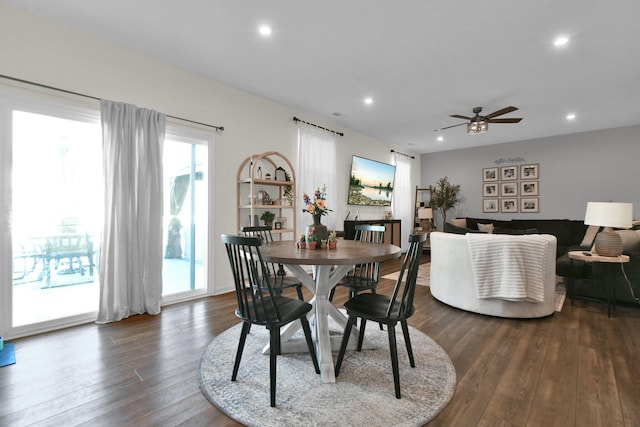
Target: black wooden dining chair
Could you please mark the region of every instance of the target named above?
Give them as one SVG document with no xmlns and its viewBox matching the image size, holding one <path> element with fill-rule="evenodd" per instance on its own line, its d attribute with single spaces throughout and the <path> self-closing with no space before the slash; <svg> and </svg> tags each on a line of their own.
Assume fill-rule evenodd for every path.
<svg viewBox="0 0 640 427">
<path fill-rule="evenodd" d="M 241 334 L 236 355 L 231 381 L 236 381 L 243 350 L 247 336 L 253 324 L 264 326 L 270 331 L 270 406 L 275 407 L 276 385 L 276 359 L 280 352 L 280 331 L 281 327 L 299 319 L 301 323 L 316 373 L 320 375 L 320 371 L 311 335 L 310 327 L 306 315 L 311 311 L 312 307 L 309 303 L 277 294 L 272 284 L 272 280 L 267 271 L 267 267 L 260 252 L 261 240 L 255 237 L 227 235 L 223 234 L 221 239 L 225 246 L 233 274 L 235 284 L 237 300 L 236 316 L 243 321 Z"/>
<path fill-rule="evenodd" d="M 332 301 L 337 286 L 343 286 L 349 288 L 349 298 L 352 298 L 362 291 L 369 290 L 375 294 L 375 289 L 379 281 L 379 262 L 373 263 L 358 264 L 337 283 L 330 293 L 329 300 Z M 354 240 L 371 243 L 384 243 L 385 226 L 375 225 L 357 225 L 355 228 L 355 235 Z"/>
<path fill-rule="evenodd" d="M 284 289 L 294 287 L 296 291 L 299 300 L 303 301 L 302 285 L 301 281 L 294 276 L 287 273 L 282 264 L 272 263 L 266 263 L 269 274 L 273 279 L 273 284 L 274 288 L 278 294 L 281 294 Z M 248 236 L 259 237 L 263 243 L 273 242 L 273 237 L 271 232 L 272 228 L 271 226 L 247 226 L 240 228 L 243 235 Z"/>
<path fill-rule="evenodd" d="M 361 318 L 360 331 L 357 348 L 361 352 L 367 319 L 387 325 L 391 359 L 396 398 L 401 399 L 398 361 L 395 328 L 396 324 L 400 321 L 411 367 L 416 367 L 410 341 L 407 319 L 412 316 L 415 310 L 413 303 L 417 276 L 423 247 L 427 239 L 427 234 L 414 234 L 409 237 L 409 248 L 406 253 L 395 287 L 391 296 L 379 294 L 365 293 L 359 294 L 347 301 L 344 306 L 349 317 L 343 336 L 335 368 L 335 375 L 338 377 L 352 328 L 357 318 Z"/>
</svg>

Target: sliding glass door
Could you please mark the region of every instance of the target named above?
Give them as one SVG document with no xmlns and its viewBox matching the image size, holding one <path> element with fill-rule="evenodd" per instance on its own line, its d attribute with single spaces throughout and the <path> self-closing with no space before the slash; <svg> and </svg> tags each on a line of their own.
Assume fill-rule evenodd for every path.
<svg viewBox="0 0 640 427">
<path fill-rule="evenodd" d="M 163 295 L 165 301 L 175 300 L 191 294 L 201 294 L 206 291 L 205 264 L 207 243 L 208 201 L 208 156 L 207 141 L 202 138 L 189 136 L 184 129 L 178 134 L 178 129 L 170 128 L 165 139 L 164 152 L 164 198 L 165 202 L 164 215 L 164 228 Z"/>
<path fill-rule="evenodd" d="M 16 108 L 10 113 L 11 127 L 11 258 L 12 284 L 11 324 L 14 328 L 27 330 L 40 324 L 54 324 L 62 319 L 90 316 L 97 311 L 98 297 L 98 256 L 100 241 L 102 207 L 101 134 L 99 119 L 96 113 L 41 106 L 41 108 Z"/>
<path fill-rule="evenodd" d="M 25 95 L 6 91 L 0 85 L 0 187 L 2 191 L 2 209 L 0 216 L 0 335 L 11 337 L 28 335 L 95 320 L 99 298 L 99 270 L 104 192 L 102 169 L 102 136 L 99 108 L 62 99 Z M 164 148 L 164 219 L 163 302 L 168 303 L 196 297 L 207 293 L 207 256 L 209 241 L 209 177 L 213 166 L 210 146 L 213 142 L 213 133 L 168 123 Z"/>
</svg>

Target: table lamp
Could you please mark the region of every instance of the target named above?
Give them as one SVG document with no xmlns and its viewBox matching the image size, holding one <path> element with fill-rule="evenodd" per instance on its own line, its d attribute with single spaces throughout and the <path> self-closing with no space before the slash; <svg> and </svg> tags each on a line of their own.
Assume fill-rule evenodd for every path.
<svg viewBox="0 0 640 427">
<path fill-rule="evenodd" d="M 587 225 L 594 225 L 604 227 L 604 230 L 597 234 L 595 241 L 595 251 L 598 255 L 611 257 L 615 257 L 621 255 L 623 251 L 622 239 L 619 234 L 613 231 L 611 227 L 620 228 L 629 228 L 632 226 L 633 208 L 633 203 L 602 202 L 588 202 L 586 210 L 584 223 Z"/>
<path fill-rule="evenodd" d="M 428 223 L 428 229 L 425 231 L 430 231 L 432 228 L 431 221 L 433 217 L 433 209 L 429 208 L 422 207 L 418 209 L 418 218 L 422 226 L 422 222 L 426 220 Z"/>
</svg>

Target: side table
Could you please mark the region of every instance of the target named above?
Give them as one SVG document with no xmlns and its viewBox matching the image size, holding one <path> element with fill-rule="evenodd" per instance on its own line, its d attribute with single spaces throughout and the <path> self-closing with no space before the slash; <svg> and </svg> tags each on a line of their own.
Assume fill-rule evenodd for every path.
<svg viewBox="0 0 640 427">
<path fill-rule="evenodd" d="M 622 255 L 614 257 L 601 256 L 594 252 L 582 251 L 569 251 L 568 256 L 572 261 L 577 260 L 594 263 L 604 263 L 608 272 L 609 279 L 607 284 L 605 277 L 600 277 L 600 280 L 606 288 L 608 317 L 611 317 L 612 302 L 615 310 L 615 300 L 613 297 L 615 282 L 615 265 L 630 262 L 630 257 L 627 255 Z M 573 305 L 573 279 L 571 279 L 569 284 L 572 303 Z M 594 274 L 594 281 L 595 279 L 595 272 Z M 606 276 L 603 273 L 602 276 Z"/>
</svg>

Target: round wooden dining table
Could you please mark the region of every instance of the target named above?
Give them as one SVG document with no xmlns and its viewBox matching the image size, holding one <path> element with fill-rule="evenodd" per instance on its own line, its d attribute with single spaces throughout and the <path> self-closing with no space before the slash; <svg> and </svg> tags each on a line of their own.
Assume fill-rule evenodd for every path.
<svg viewBox="0 0 640 427">
<path fill-rule="evenodd" d="M 301 281 L 303 285 L 313 292 L 314 296 L 310 302 L 314 308 L 310 313 L 315 327 L 314 340 L 323 383 L 335 383 L 335 378 L 331 347 L 337 350 L 342 336 L 329 337 L 328 316 L 332 317 L 343 329 L 346 325 L 347 319 L 328 299 L 330 291 L 338 282 L 355 264 L 386 261 L 400 257 L 401 249 L 395 245 L 371 243 L 349 240 L 340 240 L 336 249 L 300 249 L 291 241 L 277 241 L 270 243 L 263 243 L 260 248 L 265 261 L 283 264 Z M 293 335 L 301 328 L 300 322 L 293 322 L 281 332 L 281 352 L 308 352 L 304 339 L 292 340 Z M 357 332 L 354 327 L 352 342 L 357 342 Z M 313 271 L 312 276 L 303 266 L 311 266 Z"/>
</svg>

